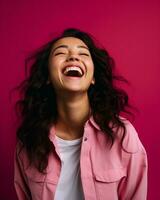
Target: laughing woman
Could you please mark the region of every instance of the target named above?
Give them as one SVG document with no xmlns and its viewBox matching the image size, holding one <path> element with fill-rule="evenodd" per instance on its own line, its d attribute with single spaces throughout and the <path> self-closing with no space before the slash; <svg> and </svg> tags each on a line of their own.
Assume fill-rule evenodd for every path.
<svg viewBox="0 0 160 200">
<path fill-rule="evenodd" d="M 22 93 L 22 98 L 17 103 L 21 117 L 21 123 L 17 131 L 17 144 L 15 156 L 15 172 L 14 181 L 17 194 L 19 200 L 84 200 L 146 200 L 147 192 L 147 158 L 145 150 L 138 137 L 136 130 L 129 121 L 121 116 L 121 113 L 127 112 L 128 102 L 128 97 L 126 93 L 115 86 L 115 82 L 119 78 L 113 74 L 114 63 L 113 60 L 109 55 L 106 50 L 97 47 L 90 35 L 76 29 L 67 29 L 58 37 L 47 44 L 33 56 L 30 58 L 32 62 L 29 76 L 19 87 Z"/>
</svg>

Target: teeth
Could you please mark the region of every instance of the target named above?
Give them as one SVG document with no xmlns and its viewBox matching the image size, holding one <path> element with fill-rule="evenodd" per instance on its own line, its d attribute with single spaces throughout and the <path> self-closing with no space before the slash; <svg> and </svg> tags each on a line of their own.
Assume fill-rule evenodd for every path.
<svg viewBox="0 0 160 200">
<path fill-rule="evenodd" d="M 78 71 L 82 76 L 83 74 L 83 73 L 80 68 L 75 66 L 70 66 L 72 67 L 66 67 L 65 71 L 64 72 L 64 73 L 66 76 L 68 72 L 71 71 Z"/>
</svg>

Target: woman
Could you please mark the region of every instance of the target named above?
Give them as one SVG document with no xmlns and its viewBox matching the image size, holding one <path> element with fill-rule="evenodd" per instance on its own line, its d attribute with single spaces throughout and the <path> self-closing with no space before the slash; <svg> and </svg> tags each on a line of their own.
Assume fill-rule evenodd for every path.
<svg viewBox="0 0 160 200">
<path fill-rule="evenodd" d="M 29 76 L 20 86 L 23 95 L 22 99 L 18 102 L 19 109 L 21 116 L 21 123 L 17 131 L 18 140 L 15 157 L 15 186 L 18 198 L 21 200 L 27 199 L 40 200 L 80 200 L 84 199 L 89 200 L 145 200 L 147 191 L 147 159 L 145 150 L 139 139 L 135 129 L 127 119 L 121 117 L 120 114 L 127 111 L 128 103 L 128 97 L 126 93 L 115 86 L 115 80 L 121 79 L 113 74 L 114 62 L 105 49 L 98 48 L 90 35 L 77 29 L 68 29 L 63 32 L 61 36 L 48 43 L 36 54 L 31 58 L 32 62 Z"/>
</svg>

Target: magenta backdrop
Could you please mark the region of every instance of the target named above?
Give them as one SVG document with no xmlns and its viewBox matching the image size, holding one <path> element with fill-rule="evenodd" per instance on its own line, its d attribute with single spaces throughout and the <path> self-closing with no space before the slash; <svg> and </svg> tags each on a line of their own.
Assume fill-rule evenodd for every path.
<svg viewBox="0 0 160 200">
<path fill-rule="evenodd" d="M 131 86 L 126 88 L 131 98 L 132 102 L 140 111 L 135 118 L 134 124 L 138 131 L 141 139 L 148 153 L 149 167 L 149 191 L 148 200 L 156 200 L 160 199 L 160 194 L 158 182 L 160 178 L 159 146 L 160 138 L 159 118 L 160 110 L 159 101 L 160 103 L 160 60 L 159 56 L 160 48 L 160 1 L 151 0 L 119 1 L 99 0 L 91 1 L 83 0 L 79 1 L 45 0 L 22 0 L 24 1 L 16 0 L 0 0 L 0 20 L 1 24 L 0 29 L 1 63 L 1 82 L 0 87 L 1 91 L 0 102 L 0 130 L 1 136 L 0 145 L 1 149 L 0 174 L 1 179 L 0 194 L 0 199 L 5 200 L 16 200 L 13 184 L 13 156 L 15 144 L 15 138 L 16 122 L 13 107 L 15 96 L 11 102 L 9 99 L 9 92 L 14 87 L 24 78 L 24 59 L 31 50 L 35 49 L 65 28 L 70 27 L 75 27 L 91 33 L 108 49 L 111 55 L 115 58 L 118 70 L 123 75 L 130 81 Z"/>
</svg>

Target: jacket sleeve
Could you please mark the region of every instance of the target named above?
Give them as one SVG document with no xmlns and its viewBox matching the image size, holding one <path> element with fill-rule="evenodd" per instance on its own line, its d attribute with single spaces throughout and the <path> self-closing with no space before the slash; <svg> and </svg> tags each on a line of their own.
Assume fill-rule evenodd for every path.
<svg viewBox="0 0 160 200">
<path fill-rule="evenodd" d="M 17 145 L 14 158 L 14 184 L 16 192 L 18 199 L 19 200 L 29 200 L 33 199 L 31 197 L 30 191 L 27 184 L 27 179 L 24 173 L 24 170 L 22 162 L 19 156 L 19 145 Z"/>
<path fill-rule="evenodd" d="M 123 159 L 126 166 L 126 172 L 127 176 L 123 179 L 119 186 L 119 196 L 121 200 L 146 200 L 147 198 L 147 173 L 148 169 L 147 156 L 146 152 L 142 144 L 134 127 L 130 124 L 127 128 L 127 132 L 128 136 L 124 139 L 123 146 L 124 150 L 123 153 Z"/>
</svg>

